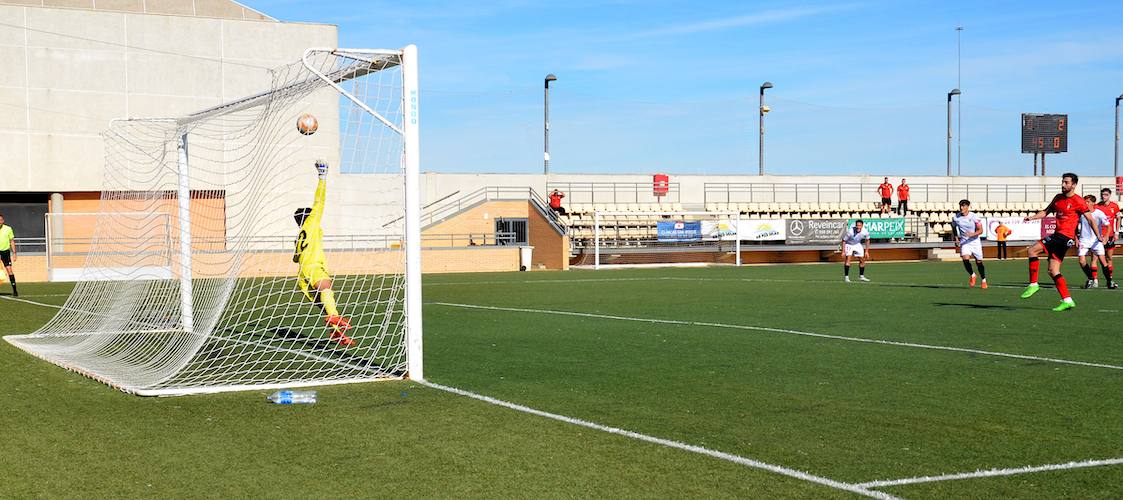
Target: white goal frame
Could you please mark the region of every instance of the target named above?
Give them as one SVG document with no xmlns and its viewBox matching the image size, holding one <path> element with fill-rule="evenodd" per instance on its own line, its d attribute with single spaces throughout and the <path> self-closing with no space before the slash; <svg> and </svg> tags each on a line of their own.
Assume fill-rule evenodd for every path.
<svg viewBox="0 0 1123 500">
<path fill-rule="evenodd" d="M 599 270 L 606 267 L 620 267 L 620 266 L 601 264 L 601 255 L 603 246 L 601 236 L 602 218 L 607 217 L 636 216 L 668 216 L 673 218 L 682 217 L 698 217 L 717 218 L 726 217 L 733 221 L 739 228 L 741 221 L 741 212 L 677 211 L 637 212 L 607 211 L 595 211 L 593 215 L 594 231 L 594 270 Z M 742 266 L 741 251 L 741 242 L 738 237 L 734 242 L 735 266 Z M 685 264 L 664 263 L 666 264 L 655 263 L 642 265 L 646 267 L 680 267 Z"/>
<path fill-rule="evenodd" d="M 399 377 L 424 381 L 421 276 L 420 174 L 418 60 L 416 45 L 409 45 L 400 49 L 364 49 L 317 47 L 306 49 L 298 63 L 337 92 L 340 98 L 346 99 L 401 136 L 400 168 L 403 175 L 404 221 L 404 295 L 402 305 L 406 372 Z M 179 330 L 188 335 L 202 335 L 207 332 L 195 332 L 193 299 L 191 199 L 192 189 L 190 142 L 189 131 L 175 138 L 176 172 L 172 176 L 179 180 L 172 190 L 177 196 L 176 211 L 179 227 L 177 248 L 168 249 L 179 260 L 174 269 L 169 267 L 167 277 L 178 282 L 180 321 Z M 163 396 L 323 385 L 391 379 L 393 377 L 316 379 L 288 381 L 277 383 L 236 384 L 162 388 L 128 387 L 116 384 L 112 377 L 28 348 L 21 338 L 37 336 L 30 334 L 4 337 L 10 342 L 33 355 L 108 384 L 129 393 L 146 396 Z M 398 65 L 401 72 L 401 126 L 396 126 L 339 84 Z M 305 80 L 228 102 L 181 117 L 144 119 L 149 122 L 163 122 L 185 131 L 193 123 L 268 103 L 272 95 L 281 90 L 303 88 Z M 338 56 L 369 63 L 370 67 L 322 72 L 309 59 L 314 55 Z M 396 62 L 386 62 L 376 56 L 395 56 Z M 74 335 L 89 335 L 78 330 Z M 54 337 L 66 337 L 66 333 Z"/>
</svg>

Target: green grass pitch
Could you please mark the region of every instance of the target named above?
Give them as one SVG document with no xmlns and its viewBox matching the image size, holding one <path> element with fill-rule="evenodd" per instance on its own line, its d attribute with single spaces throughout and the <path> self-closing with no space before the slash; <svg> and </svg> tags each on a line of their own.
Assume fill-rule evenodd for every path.
<svg viewBox="0 0 1123 500">
<path fill-rule="evenodd" d="M 1078 308 L 1060 314 L 1049 311 L 1059 298 L 1048 286 L 1026 301 L 1018 298 L 1026 273 L 1024 260 L 988 263 L 990 290 L 969 289 L 960 263 L 872 263 L 867 271 L 873 283 L 842 283 L 840 265 L 804 265 L 447 275 L 425 276 L 425 369 L 431 381 L 551 412 L 853 483 L 1123 457 L 1123 291 L 1077 290 L 1084 276 L 1071 261 L 1065 268 Z M 170 398 L 142 398 L 124 394 L 29 356 L 4 342 L 0 346 L 0 497 L 714 497 L 825 498 L 854 496 L 847 492 L 735 463 L 534 416 L 404 381 L 323 387 L 317 405 L 285 407 L 266 404 L 264 391 Z M 1106 466 L 880 487 L 877 491 L 904 498 L 1117 498 L 1123 495 L 1123 465 Z M 31 332 L 54 314 L 55 309 L 2 298 L 0 302 L 0 334 Z M 21 284 L 25 300 L 61 305 L 69 285 Z M 1048 359 L 1105 365 L 1062 364 Z"/>
</svg>

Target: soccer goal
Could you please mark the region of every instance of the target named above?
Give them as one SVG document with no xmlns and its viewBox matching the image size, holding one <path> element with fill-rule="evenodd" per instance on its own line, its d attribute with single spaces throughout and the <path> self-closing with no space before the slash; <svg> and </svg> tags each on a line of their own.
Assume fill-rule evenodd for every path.
<svg viewBox="0 0 1123 500">
<path fill-rule="evenodd" d="M 78 284 L 54 318 L 34 333 L 4 337 L 8 342 L 38 357 L 137 395 L 173 395 L 423 377 L 421 327 L 417 54 L 413 45 L 397 50 L 308 48 L 301 60 L 272 70 L 262 81 L 263 92 L 179 117 L 116 120 L 104 136 L 107 157 L 99 212 L 50 219 L 58 276 L 73 278 Z M 65 265 L 60 259 L 82 255 L 82 264 Z"/>
<path fill-rule="evenodd" d="M 592 223 L 593 268 L 637 266 L 688 266 L 721 264 L 741 266 L 741 237 L 738 229 L 742 224 L 740 212 L 594 212 Z"/>
</svg>

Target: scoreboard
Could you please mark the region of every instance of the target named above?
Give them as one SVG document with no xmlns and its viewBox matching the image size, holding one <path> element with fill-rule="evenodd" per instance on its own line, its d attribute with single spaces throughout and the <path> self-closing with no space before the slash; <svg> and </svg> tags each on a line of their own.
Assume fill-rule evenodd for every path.
<svg viewBox="0 0 1123 500">
<path fill-rule="evenodd" d="M 1067 152 L 1068 126 L 1068 116 L 1063 114 L 1045 114 L 1023 113 L 1022 118 L 1021 135 L 1022 153 L 1049 154 Z"/>
</svg>

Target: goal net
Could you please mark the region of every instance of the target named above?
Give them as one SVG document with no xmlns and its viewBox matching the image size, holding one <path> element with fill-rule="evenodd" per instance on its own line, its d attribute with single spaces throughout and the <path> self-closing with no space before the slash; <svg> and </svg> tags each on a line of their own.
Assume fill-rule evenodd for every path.
<svg viewBox="0 0 1123 500">
<path fill-rule="evenodd" d="M 596 268 L 630 266 L 684 266 L 718 264 L 741 265 L 741 215 L 736 212 L 688 212 L 595 212 L 591 221 L 591 231 L 585 230 L 584 253 L 586 257 L 582 263 Z"/>
<path fill-rule="evenodd" d="M 54 318 L 34 333 L 4 337 L 10 343 L 38 357 L 137 395 L 169 395 L 316 385 L 422 376 L 421 352 L 416 47 L 397 50 L 308 49 L 300 61 L 272 70 L 260 93 L 177 118 L 116 120 L 105 135 L 106 163 L 99 210 L 94 214 L 55 216 L 49 221 L 53 279 L 76 279 L 74 290 Z M 295 124 L 306 113 L 318 119 L 318 131 L 304 136 Z M 322 160 L 329 167 L 322 177 L 315 166 Z"/>
</svg>

